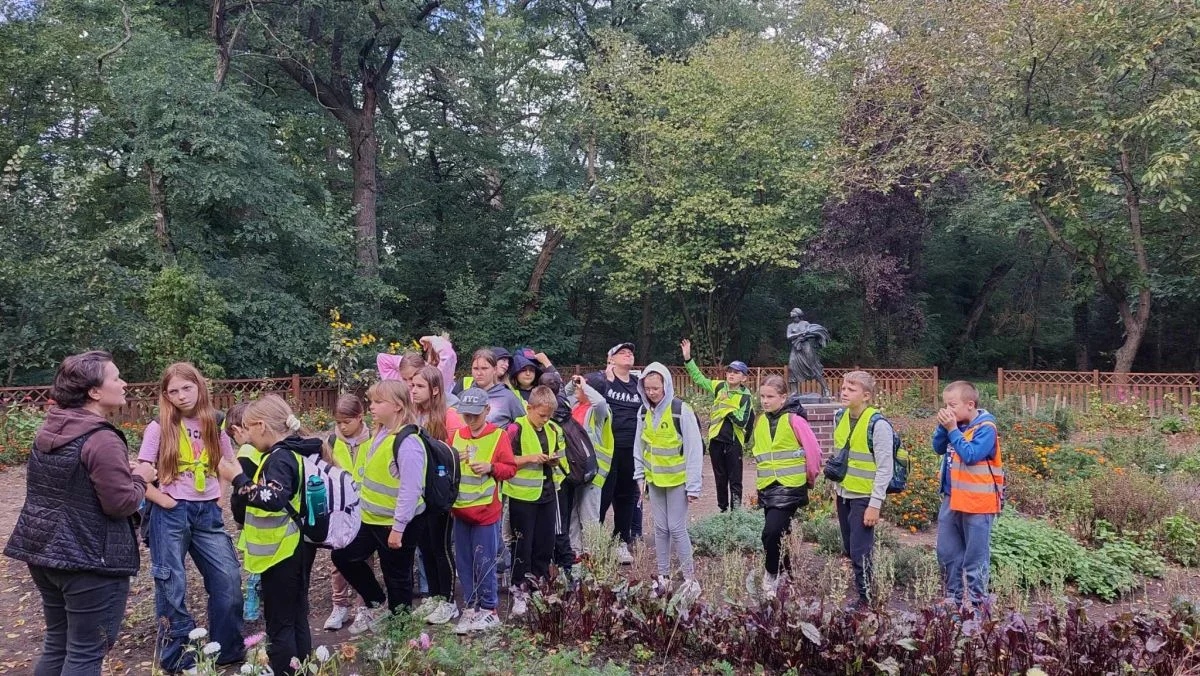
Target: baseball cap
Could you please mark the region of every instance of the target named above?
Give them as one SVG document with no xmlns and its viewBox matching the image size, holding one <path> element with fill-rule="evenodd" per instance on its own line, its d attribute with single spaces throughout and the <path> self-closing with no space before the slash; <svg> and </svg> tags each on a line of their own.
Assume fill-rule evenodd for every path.
<svg viewBox="0 0 1200 676">
<path fill-rule="evenodd" d="M 632 352 L 635 352 L 635 345 L 631 342 L 623 342 L 613 346 L 608 351 L 607 356 L 612 357 L 618 352 L 623 349 L 628 349 Z"/>
<path fill-rule="evenodd" d="M 488 404 L 488 395 L 483 389 L 476 387 L 471 387 L 461 392 L 458 396 L 458 401 L 454 406 L 461 413 L 476 415 L 483 413 Z"/>
<path fill-rule="evenodd" d="M 740 361 L 733 361 L 727 366 L 727 371 L 735 371 L 741 373 L 745 375 L 749 375 L 749 367 L 744 362 Z"/>
</svg>

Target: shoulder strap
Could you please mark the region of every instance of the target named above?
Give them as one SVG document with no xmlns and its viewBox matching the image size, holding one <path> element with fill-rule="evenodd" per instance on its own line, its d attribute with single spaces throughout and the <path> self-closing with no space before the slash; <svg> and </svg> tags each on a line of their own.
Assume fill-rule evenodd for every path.
<svg viewBox="0 0 1200 676">
<path fill-rule="evenodd" d="M 880 420 L 887 421 L 882 414 L 877 411 L 870 417 L 868 423 L 867 438 L 868 448 L 872 453 L 874 452 L 873 441 L 875 426 Z"/>
<path fill-rule="evenodd" d="M 328 443 L 331 451 L 335 447 L 337 439 L 337 436 L 336 432 L 330 432 L 328 438 Z"/>
</svg>

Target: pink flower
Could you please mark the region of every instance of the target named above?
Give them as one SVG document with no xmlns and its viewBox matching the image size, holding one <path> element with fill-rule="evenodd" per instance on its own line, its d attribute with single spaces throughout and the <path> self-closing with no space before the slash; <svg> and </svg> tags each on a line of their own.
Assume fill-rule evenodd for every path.
<svg viewBox="0 0 1200 676">
<path fill-rule="evenodd" d="M 302 665 L 300 661 L 297 657 L 293 656 L 290 661 L 289 666 L 294 670 L 299 669 Z"/>
<path fill-rule="evenodd" d="M 245 647 L 249 648 L 254 646 L 261 642 L 265 637 L 265 633 L 262 632 L 245 637 L 243 642 Z"/>
<path fill-rule="evenodd" d="M 431 640 L 429 634 L 422 632 L 419 638 L 421 650 L 425 651 L 429 650 L 431 644 Z"/>
</svg>

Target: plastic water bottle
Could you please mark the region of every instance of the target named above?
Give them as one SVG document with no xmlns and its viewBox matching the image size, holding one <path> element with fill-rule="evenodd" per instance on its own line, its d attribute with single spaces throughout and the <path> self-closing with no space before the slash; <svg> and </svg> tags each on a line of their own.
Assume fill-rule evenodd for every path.
<svg viewBox="0 0 1200 676">
<path fill-rule="evenodd" d="M 440 477 L 445 477 L 447 474 L 446 469 L 444 465 L 437 465 L 437 475 Z"/>
<path fill-rule="evenodd" d="M 313 475 L 308 477 L 305 486 L 308 509 L 308 524 L 311 526 L 316 524 L 317 518 L 327 513 L 328 509 L 328 498 L 324 479 L 318 475 Z"/>
</svg>

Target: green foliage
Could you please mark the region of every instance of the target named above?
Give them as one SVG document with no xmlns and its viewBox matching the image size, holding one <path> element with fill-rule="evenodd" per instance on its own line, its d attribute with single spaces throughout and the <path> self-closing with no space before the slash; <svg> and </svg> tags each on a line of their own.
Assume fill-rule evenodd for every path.
<svg viewBox="0 0 1200 676">
<path fill-rule="evenodd" d="M 1200 565 L 1200 523 L 1182 513 L 1176 513 L 1164 519 L 1157 529 L 1158 549 L 1169 559 L 1183 566 L 1194 567 Z"/>
<path fill-rule="evenodd" d="M 15 403 L 0 412 L 0 466 L 10 466 L 24 463 L 28 458 L 36 433 L 42 422 L 44 416 L 36 409 Z"/>
<path fill-rule="evenodd" d="M 1134 466 L 1149 474 L 1162 475 L 1171 471 L 1181 459 L 1168 451 L 1164 438 L 1160 434 L 1152 433 L 1107 436 L 1101 441 L 1100 448 L 1103 455 L 1119 465 L 1126 466 Z"/>
<path fill-rule="evenodd" d="M 765 517 L 761 510 L 732 509 L 706 518 L 689 525 L 688 532 L 697 554 L 713 556 L 738 551 L 755 551 L 761 548 L 761 536 Z"/>
<path fill-rule="evenodd" d="M 1095 518 L 1106 521 L 1122 533 L 1147 531 L 1175 510 L 1170 493 L 1159 479 L 1131 467 L 1127 472 L 1118 473 L 1114 471 L 1099 474 L 1091 479 L 1087 488 L 1091 495 Z"/>
<path fill-rule="evenodd" d="M 153 363 L 157 371 L 175 361 L 190 361 L 209 377 L 220 378 L 226 374 L 221 361 L 233 340 L 232 332 L 224 322 L 227 312 L 225 300 L 216 289 L 214 284 L 202 274 L 186 272 L 177 266 L 163 269 L 148 287 L 145 300 L 147 317 L 151 323 L 149 333 L 143 343 L 143 349 L 154 356 Z"/>
</svg>

